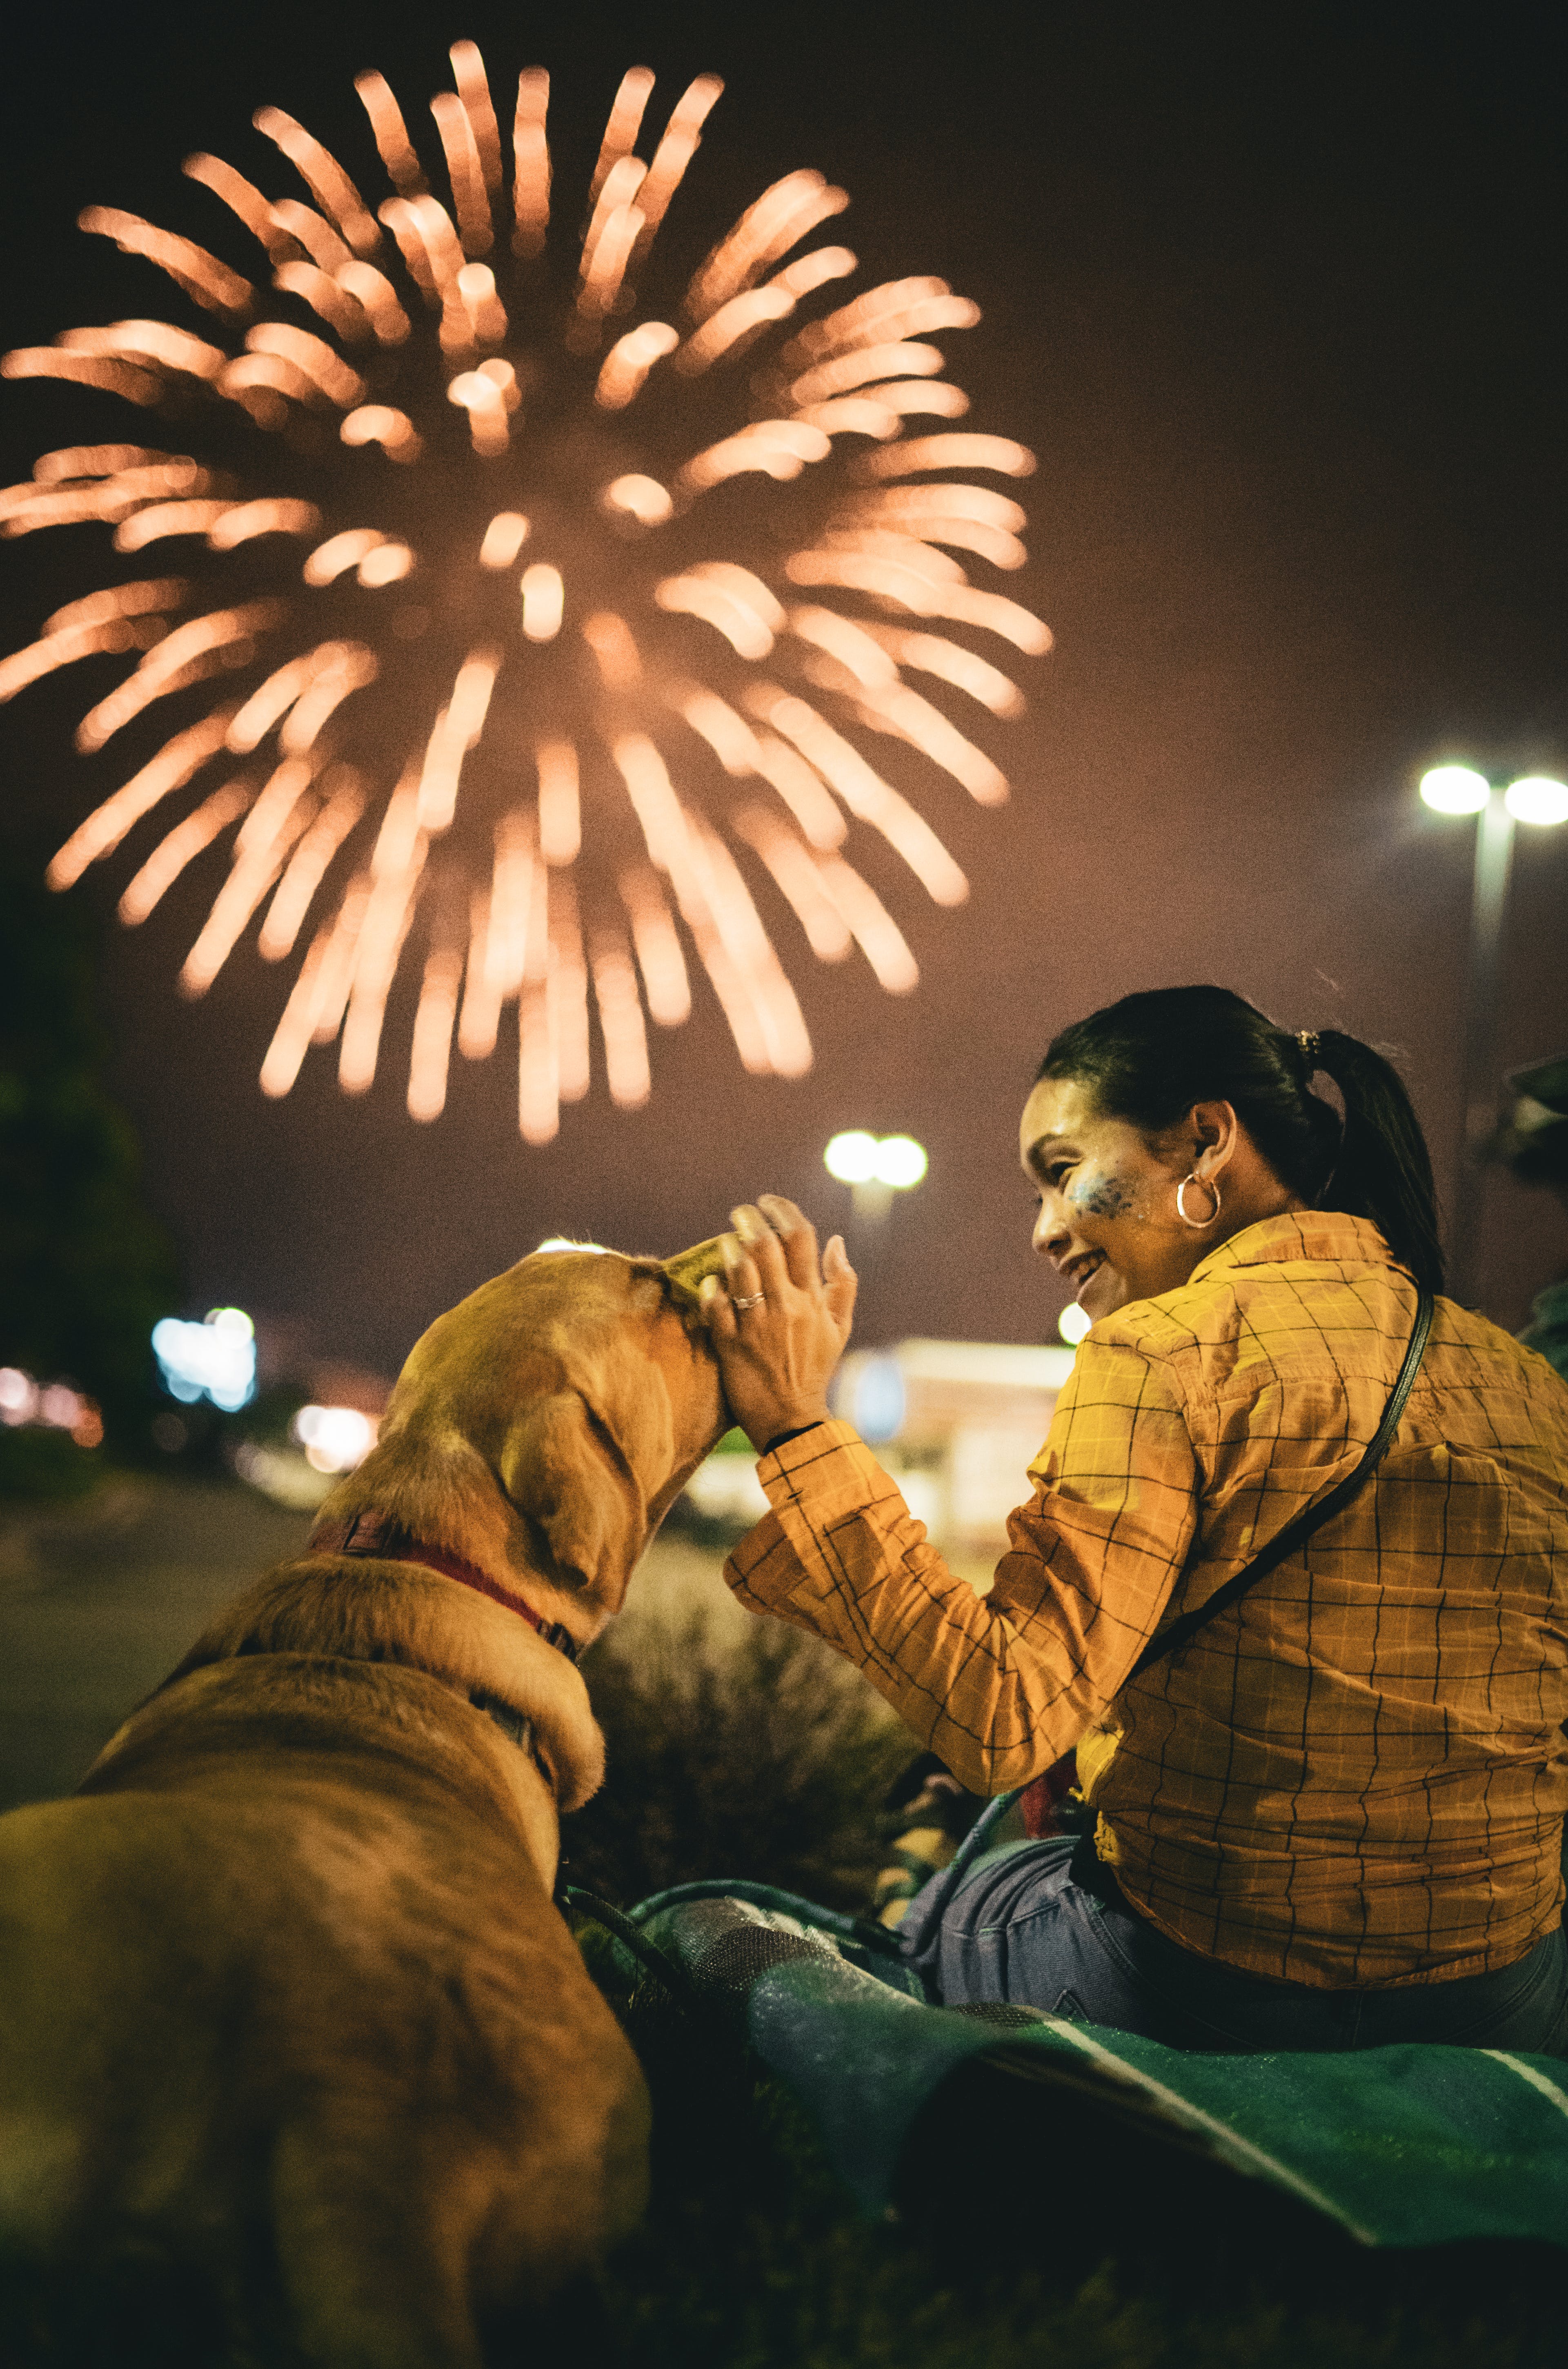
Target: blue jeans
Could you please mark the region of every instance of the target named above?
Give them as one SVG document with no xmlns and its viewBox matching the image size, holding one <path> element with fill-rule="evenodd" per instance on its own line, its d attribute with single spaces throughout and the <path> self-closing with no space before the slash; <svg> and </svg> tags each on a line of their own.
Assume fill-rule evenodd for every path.
<svg viewBox="0 0 1568 2369">
<path fill-rule="evenodd" d="M 1012 2003 L 1140 2034 L 1170 2046 L 1210 2053 L 1353 2050 L 1415 2041 L 1568 2055 L 1568 1947 L 1561 1928 L 1505 1969 L 1427 1986 L 1340 1991 L 1267 1980 L 1180 1947 L 1131 1910 L 1104 1870 L 1070 1837 L 1010 1845 L 979 1858 L 941 1906 L 938 1875 L 911 1904 L 903 1928 L 908 1953 L 933 1994 L 947 2005 Z"/>
</svg>

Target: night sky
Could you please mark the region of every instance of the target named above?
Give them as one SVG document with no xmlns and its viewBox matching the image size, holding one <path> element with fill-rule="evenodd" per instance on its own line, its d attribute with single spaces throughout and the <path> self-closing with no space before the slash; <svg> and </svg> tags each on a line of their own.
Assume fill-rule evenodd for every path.
<svg viewBox="0 0 1568 2369">
<path fill-rule="evenodd" d="M 660 75 L 654 109 L 704 67 L 728 80 L 682 200 L 709 237 L 778 173 L 817 165 L 853 197 L 838 228 L 874 278 L 937 271 L 984 308 L 980 327 L 942 340 L 977 427 L 1032 445 L 1029 567 L 1003 588 L 1047 617 L 1057 650 L 1017 668 L 1029 714 L 982 736 L 1014 785 L 1000 812 L 936 787 L 928 805 L 973 882 L 967 907 L 941 913 L 911 888 L 897 905 L 923 971 L 914 997 L 885 997 L 864 967 L 789 959 L 818 1053 L 803 1082 L 745 1078 L 706 990 L 684 1030 L 655 1033 L 653 1102 L 627 1116 L 595 1091 L 543 1152 L 520 1143 L 508 1061 L 455 1062 L 445 1116 L 420 1128 L 403 1111 L 407 1011 L 389 1029 L 398 1049 L 366 1098 L 344 1100 L 319 1050 L 288 1100 L 265 1102 L 255 1081 L 286 982 L 243 946 L 204 1001 L 183 1003 L 173 983 L 205 900 L 174 896 L 143 931 L 112 933 L 104 985 L 122 1094 L 143 1137 L 150 1189 L 185 1251 L 193 1313 L 219 1300 L 309 1322 L 322 1346 L 390 1370 L 435 1311 L 554 1231 L 663 1252 L 717 1230 L 733 1200 L 770 1187 L 798 1196 L 827 1231 L 848 1214 L 819 1152 L 839 1127 L 910 1130 L 931 1149 L 930 1181 L 898 1207 L 868 1267 L 861 1337 L 1053 1338 L 1060 1288 L 1028 1255 L 1029 1199 L 1016 1166 L 1016 1113 L 1046 1041 L 1064 1023 L 1132 988 L 1209 978 L 1238 988 L 1290 1027 L 1336 1024 L 1399 1050 L 1447 1186 L 1458 1132 L 1458 1042 L 1472 831 L 1418 807 L 1416 776 L 1444 756 L 1499 772 L 1568 766 L 1563 299 L 1568 155 L 1554 10 L 990 6 L 905 9 L 293 7 L 243 11 L 153 6 L 129 12 L 56 6 L 9 34 L 3 91 L 7 344 L 44 341 L 74 324 L 168 312 L 153 273 L 72 228 L 84 203 L 120 204 L 222 246 L 177 166 L 203 146 L 283 189 L 248 118 L 266 100 L 292 110 L 382 189 L 350 76 L 381 66 L 413 118 L 450 78 L 445 45 L 473 34 L 499 88 L 528 62 L 551 68 L 562 177 L 584 171 L 622 70 L 644 61 Z M 1519 830 L 1505 956 L 1500 1070 L 1568 1046 L 1568 833 Z M 69 732 L 86 700 L 68 676 L 0 710 L 6 860 L 44 856 L 126 771 L 73 757 Z M 1510 1326 L 1568 1253 L 1559 1206 L 1499 1177 L 1490 1188 L 1484 1304 Z M 4 648 L 29 639 L 44 612 L 101 579 L 91 529 L 0 546 Z M 46 390 L 0 389 L 7 482 L 55 435 Z M 128 849 L 74 890 L 110 910 L 131 870 Z"/>
</svg>

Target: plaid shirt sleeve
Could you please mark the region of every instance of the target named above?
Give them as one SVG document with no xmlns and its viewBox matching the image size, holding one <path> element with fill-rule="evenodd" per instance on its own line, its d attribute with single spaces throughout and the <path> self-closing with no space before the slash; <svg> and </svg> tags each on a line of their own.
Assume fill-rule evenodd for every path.
<svg viewBox="0 0 1568 2369">
<path fill-rule="evenodd" d="M 986 1596 L 950 1571 L 874 1456 L 846 1422 L 830 1421 L 787 1442 L 757 1467 L 773 1509 L 729 1557 L 725 1576 L 740 1601 L 816 1632 L 854 1661 L 901 1717 L 970 1789 L 990 1794 L 1030 1780 L 1059 1759 L 1104 1712 L 1158 1622 L 1194 1539 L 1202 1477 L 1170 1370 L 1122 1345 L 1082 1346 L 1040 1456 L 1031 1469 L 1036 1492 L 1009 1519 L 1010 1547 Z"/>
</svg>

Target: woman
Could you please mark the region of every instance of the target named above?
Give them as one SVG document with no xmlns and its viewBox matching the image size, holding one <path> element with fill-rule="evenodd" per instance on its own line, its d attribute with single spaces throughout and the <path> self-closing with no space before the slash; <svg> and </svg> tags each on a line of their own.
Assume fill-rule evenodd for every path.
<svg viewBox="0 0 1568 2369">
<path fill-rule="evenodd" d="M 1048 1838 L 983 1859 L 924 1917 L 917 1901 L 903 1933 L 939 1995 L 950 2002 L 1015 2001 L 1203 2049 L 1338 2048 L 1429 2039 L 1568 2054 L 1568 1973 L 1558 1862 L 1568 1788 L 1568 1390 L 1547 1365 L 1484 1319 L 1442 1298 L 1391 1451 L 1341 1512 L 1181 1647 L 1132 1675 L 1149 1642 L 1210 1597 L 1356 1466 L 1379 1430 L 1410 1343 L 1420 1295 L 1443 1282 L 1429 1159 L 1398 1074 L 1369 1047 L 1337 1032 L 1292 1036 L 1230 991 L 1200 986 L 1130 996 L 1056 1037 L 1022 1115 L 1022 1162 L 1040 1199 L 1034 1238 L 1093 1317 L 988 1596 L 952 1575 L 851 1425 L 830 1416 L 825 1390 L 848 1336 L 856 1282 L 838 1237 L 818 1266 L 814 1233 L 793 1205 L 770 1196 L 735 1212 L 725 1285 L 710 1285 L 713 1327 L 730 1405 L 757 1447 L 772 1512 L 732 1555 L 726 1576 L 743 1602 L 809 1628 L 851 1657 L 965 1786 L 990 1794 L 1030 1781 L 1075 1747 L 1093 1839 Z M 1320 1071 L 1337 1088 L 1345 1117 L 1311 1088 Z"/>
</svg>

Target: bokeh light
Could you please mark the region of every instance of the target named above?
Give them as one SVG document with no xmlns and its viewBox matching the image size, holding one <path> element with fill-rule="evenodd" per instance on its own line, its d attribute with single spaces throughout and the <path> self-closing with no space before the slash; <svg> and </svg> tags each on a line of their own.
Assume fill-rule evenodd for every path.
<svg viewBox="0 0 1568 2369">
<path fill-rule="evenodd" d="M 101 1412 L 96 1401 L 67 1383 L 58 1381 L 41 1385 L 23 1368 L 0 1366 L 0 1426 L 9 1429 L 33 1426 L 67 1432 L 78 1447 L 95 1448 L 102 1443 L 104 1429 Z"/>
<path fill-rule="evenodd" d="M 911 1189 L 922 1181 L 928 1170 L 928 1157 L 921 1144 L 907 1135 L 895 1135 L 882 1139 L 878 1146 L 876 1162 L 874 1173 L 876 1180 L 898 1190 Z"/>
<path fill-rule="evenodd" d="M 854 1369 L 847 1413 L 863 1438 L 873 1446 L 895 1439 L 903 1425 L 907 1411 L 907 1394 L 902 1370 L 895 1356 L 875 1354 L 864 1358 Z"/>
<path fill-rule="evenodd" d="M 360 1411 L 347 1407 L 309 1404 L 298 1410 L 291 1428 L 303 1448 L 307 1461 L 317 1471 L 329 1474 L 351 1471 L 359 1465 L 375 1444 L 378 1428 L 375 1421 Z"/>
<path fill-rule="evenodd" d="M 1568 821 L 1568 785 L 1553 778 L 1542 776 L 1527 776 L 1515 781 L 1505 792 L 1505 807 L 1515 819 L 1539 827 L 1553 827 Z"/>
<path fill-rule="evenodd" d="M 853 1185 L 878 1184 L 898 1190 L 910 1189 L 921 1183 L 928 1171 L 928 1155 L 916 1139 L 902 1134 L 879 1139 L 864 1130 L 850 1130 L 834 1135 L 824 1150 L 824 1165 L 835 1179 Z"/>
<path fill-rule="evenodd" d="M 1420 797 L 1430 809 L 1447 815 L 1470 815 L 1482 810 L 1492 795 L 1486 779 L 1473 770 L 1459 765 L 1447 765 L 1429 770 L 1421 777 Z"/>
<path fill-rule="evenodd" d="M 212 1310 L 202 1323 L 166 1317 L 154 1326 L 151 1337 L 165 1389 L 181 1402 L 194 1403 L 204 1396 L 223 1411 L 236 1412 L 254 1395 L 256 1376 L 256 1345 L 253 1322 L 244 1311 L 232 1307 Z"/>
<path fill-rule="evenodd" d="M 876 1173 L 878 1147 L 876 1139 L 864 1130 L 851 1130 L 836 1134 L 830 1141 L 824 1152 L 824 1163 L 830 1174 L 839 1181 L 853 1184 L 871 1182 Z"/>
</svg>

